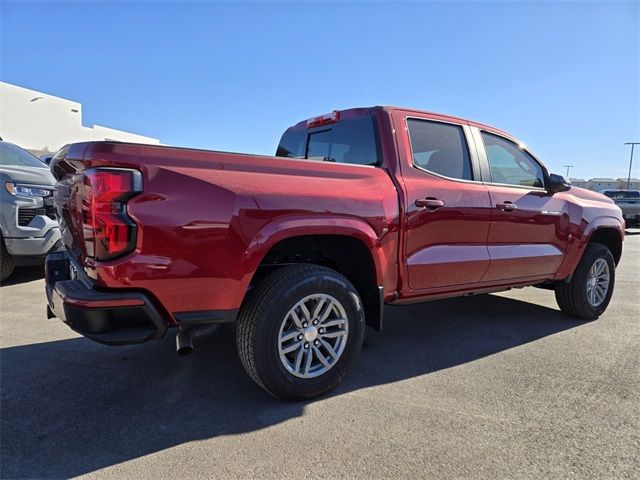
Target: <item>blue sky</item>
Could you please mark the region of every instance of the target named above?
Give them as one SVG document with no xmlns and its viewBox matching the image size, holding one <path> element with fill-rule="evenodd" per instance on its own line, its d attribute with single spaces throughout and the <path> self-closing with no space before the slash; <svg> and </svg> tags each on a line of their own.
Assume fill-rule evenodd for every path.
<svg viewBox="0 0 640 480">
<path fill-rule="evenodd" d="M 97 124 L 156 137 L 165 143 L 192 147 L 272 154 L 283 129 L 301 119 L 341 108 L 381 104 L 402 105 L 457 115 L 497 126 L 521 138 L 553 171 L 564 172 L 563 164 L 575 165 L 571 177 L 627 176 L 629 153 L 626 141 L 640 141 L 640 2 L 447 2 L 382 3 L 378 2 L 257 2 L 14 2 L 1 0 L 1 80 L 83 103 L 85 125 Z M 640 177 L 640 150 L 632 174 Z"/>
</svg>

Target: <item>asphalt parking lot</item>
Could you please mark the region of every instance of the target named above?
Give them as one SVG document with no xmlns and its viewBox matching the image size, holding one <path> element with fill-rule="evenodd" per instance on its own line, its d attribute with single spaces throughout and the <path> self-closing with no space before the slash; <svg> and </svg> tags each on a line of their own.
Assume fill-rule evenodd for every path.
<svg viewBox="0 0 640 480">
<path fill-rule="evenodd" d="M 267 396 L 246 377 L 236 353 L 231 328 L 197 341 L 195 353 L 188 358 L 175 355 L 173 336 L 140 346 L 106 347 L 77 336 L 58 320 L 46 320 L 41 269 L 25 269 L 0 289 L 2 320 L 0 324 L 1 411 L 1 478 L 55 478 L 77 476 L 104 478 L 439 478 L 640 478 L 640 235 L 627 235 L 613 300 L 607 312 L 598 321 L 583 323 L 560 314 L 551 291 L 530 288 L 498 294 L 387 308 L 384 333 L 369 332 L 361 358 L 346 382 L 328 397 L 307 403 L 284 403 Z"/>
</svg>

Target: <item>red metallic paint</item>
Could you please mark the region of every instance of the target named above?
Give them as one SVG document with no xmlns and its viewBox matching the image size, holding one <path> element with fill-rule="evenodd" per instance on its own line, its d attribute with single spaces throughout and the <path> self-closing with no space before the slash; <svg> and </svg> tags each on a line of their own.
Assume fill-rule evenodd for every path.
<svg viewBox="0 0 640 480">
<path fill-rule="evenodd" d="M 508 134 L 487 126 L 448 116 L 392 107 L 341 111 L 340 120 L 368 114 L 375 117 L 383 160 L 381 168 L 314 161 L 108 142 L 74 144 L 53 163 L 54 172 L 60 180 L 56 193 L 65 245 L 79 258 L 87 273 L 101 289 L 138 290 L 150 294 L 163 308 L 169 324 L 176 325 L 171 312 L 239 309 L 250 281 L 268 250 L 281 240 L 303 235 L 345 235 L 360 240 L 370 253 L 378 285 L 383 285 L 386 303 L 403 303 L 463 294 L 493 291 L 569 276 L 573 271 L 593 229 L 602 227 L 615 228 L 624 237 L 621 215 L 606 197 L 573 188 L 567 192 L 552 194 L 539 190 L 490 185 L 475 177 L 473 183 L 442 178 L 413 167 L 405 124 L 407 116 L 443 121 L 490 131 L 511 138 Z M 142 171 L 144 192 L 128 201 L 128 215 L 139 225 L 135 251 L 114 261 L 98 262 L 83 252 L 80 183 L 82 169 L 102 166 L 132 168 Z M 415 205 L 416 199 L 440 199 L 444 205 L 432 211 Z M 506 212 L 497 209 L 495 204 L 506 200 L 518 204 L 518 211 Z M 474 162 L 482 158 L 475 143 L 468 145 Z M 306 128 L 306 120 L 291 128 Z"/>
<path fill-rule="evenodd" d="M 569 231 L 569 217 L 568 204 L 557 195 L 552 195 L 543 190 L 494 185 L 488 186 L 492 207 L 492 215 L 487 244 L 491 260 L 491 264 L 482 281 L 488 281 L 544 275 L 554 277 L 563 260 Z M 505 211 L 496 206 L 506 202 L 513 204 L 517 209 Z"/>
<path fill-rule="evenodd" d="M 555 278 L 562 279 L 569 277 L 573 272 L 585 248 L 594 232 L 603 228 L 612 229 L 618 233 L 621 242 L 623 241 L 625 232 L 625 224 L 620 211 L 617 211 L 614 202 L 607 197 L 581 188 L 572 187 L 569 191 L 556 194 L 568 203 L 570 212 L 570 223 L 566 254 Z"/>
<path fill-rule="evenodd" d="M 408 289 L 403 291 L 403 295 L 412 295 L 421 290 L 476 283 L 480 281 L 489 266 L 489 255 L 485 244 L 490 223 L 490 200 L 486 186 L 480 183 L 454 181 L 434 175 L 413 166 L 411 149 L 406 129 L 406 116 L 451 122 L 450 118 L 409 111 L 397 110 L 392 115 L 396 132 L 404 132 L 398 139 L 399 152 L 404 191 L 405 212 L 403 229 L 405 234 L 404 249 L 405 262 L 408 280 Z M 443 201 L 443 206 L 434 210 L 417 207 L 415 201 L 430 198 Z"/>
<path fill-rule="evenodd" d="M 93 143 L 85 149 L 83 162 L 88 167 L 107 166 L 136 168 L 143 172 L 144 193 L 128 201 L 128 214 L 139 226 L 136 251 L 112 262 L 100 262 L 82 255 L 87 274 L 102 288 L 141 290 L 152 294 L 168 312 L 234 309 L 239 308 L 251 278 L 268 249 L 280 240 L 299 235 L 345 235 L 357 238 L 366 245 L 376 266 L 377 282 L 393 292 L 397 281 L 397 241 L 399 216 L 396 191 L 385 170 L 369 167 L 160 147 L 111 143 Z M 75 218 L 74 202 L 67 202 L 66 218 Z"/>
</svg>

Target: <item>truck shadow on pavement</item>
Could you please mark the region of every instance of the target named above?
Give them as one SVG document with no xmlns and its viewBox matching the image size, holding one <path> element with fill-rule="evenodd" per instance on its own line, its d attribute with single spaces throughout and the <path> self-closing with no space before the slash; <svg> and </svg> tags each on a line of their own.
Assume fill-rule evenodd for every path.
<svg viewBox="0 0 640 480">
<path fill-rule="evenodd" d="M 16 267 L 14 271 L 10 277 L 5 281 L 0 284 L 0 287 L 20 284 L 29 282 L 43 278 L 45 273 L 43 264 L 38 266 Z"/>
<path fill-rule="evenodd" d="M 270 397 L 250 381 L 237 358 L 233 329 L 227 328 L 210 337 L 198 339 L 194 355 L 178 358 L 174 352 L 174 336 L 169 334 L 163 341 L 128 347 L 107 347 L 79 338 L 1 349 L 1 478 L 59 478 L 85 474 L 191 441 L 258 430 L 303 415 L 306 403 L 281 402 Z M 381 335 L 370 331 L 360 358 L 350 376 L 331 396 L 394 382 L 470 362 L 583 324 L 549 308 L 500 296 L 485 295 L 400 307 L 388 307 L 385 313 L 385 330 Z"/>
</svg>

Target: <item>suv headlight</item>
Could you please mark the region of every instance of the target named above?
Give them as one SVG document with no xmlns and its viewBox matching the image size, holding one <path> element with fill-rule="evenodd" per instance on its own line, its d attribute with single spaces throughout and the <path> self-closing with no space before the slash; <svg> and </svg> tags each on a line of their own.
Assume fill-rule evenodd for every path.
<svg viewBox="0 0 640 480">
<path fill-rule="evenodd" d="M 17 196 L 42 197 L 47 197 L 52 194 L 52 190 L 35 186 L 23 184 L 12 182 L 6 182 L 5 185 L 6 190 L 12 195 Z"/>
</svg>

